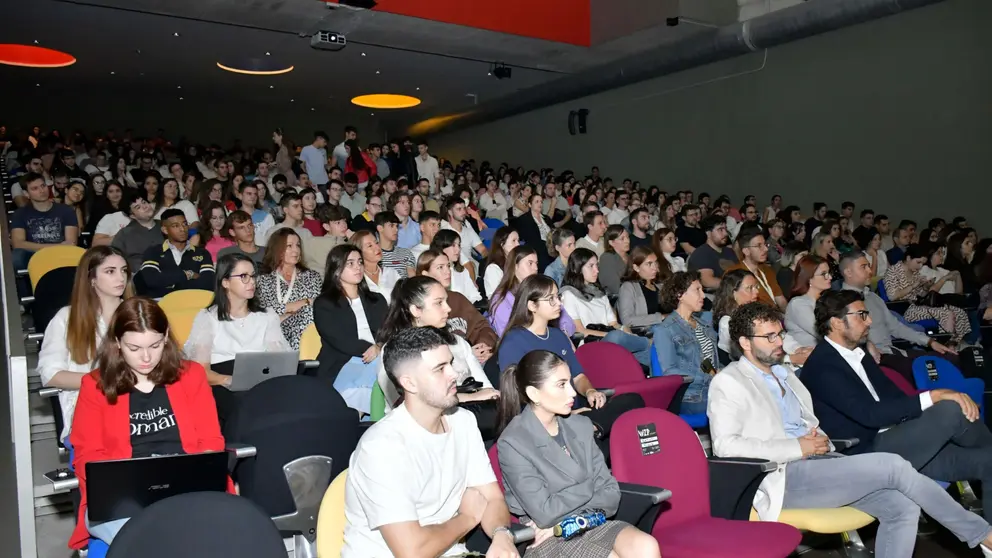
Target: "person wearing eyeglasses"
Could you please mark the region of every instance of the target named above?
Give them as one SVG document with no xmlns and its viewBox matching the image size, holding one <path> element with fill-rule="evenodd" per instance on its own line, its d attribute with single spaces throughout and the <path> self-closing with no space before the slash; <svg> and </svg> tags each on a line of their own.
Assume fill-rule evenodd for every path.
<svg viewBox="0 0 992 558">
<path fill-rule="evenodd" d="M 816 330 L 814 314 L 814 307 L 821 294 L 831 289 L 832 274 L 828 262 L 815 255 L 808 255 L 799 260 L 796 268 L 795 281 L 785 315 L 785 328 L 802 347 L 815 347 L 820 340 Z"/>
<path fill-rule="evenodd" d="M 213 302 L 196 315 L 183 351 L 189 359 L 202 365 L 207 375 L 208 382 L 212 386 L 221 422 L 230 415 L 234 401 L 232 394 L 225 388 L 231 384 L 235 355 L 242 352 L 289 351 L 290 346 L 283 333 L 278 315 L 273 308 L 264 309 L 255 295 L 257 274 L 255 263 L 250 256 L 232 252 L 221 257 L 216 266 L 216 280 Z"/>
<path fill-rule="evenodd" d="M 782 363 L 784 359 L 782 317 L 780 310 L 758 302 L 741 306 L 730 319 L 730 335 L 744 357 L 724 368 L 711 382 L 707 409 L 714 456 L 723 457 L 764 459 L 780 464 L 760 482 L 752 504 L 760 521 L 777 521 L 783 510 L 851 506 L 876 518 L 880 523 L 874 551 L 879 558 L 912 557 L 921 509 L 971 548 L 980 547 L 984 556 L 992 557 L 992 527 L 981 517 L 964 509 L 941 486 L 917 472 L 912 461 L 873 446 L 870 438 L 860 437 L 861 442 L 853 447 L 857 455 L 842 455 L 828 436 L 849 437 L 850 431 L 832 429 L 829 416 L 807 388 L 811 367 L 817 364 L 817 355 L 832 351 L 834 362 L 849 369 L 824 376 L 823 391 L 843 397 L 835 383 L 844 380 L 861 390 L 861 401 L 854 405 L 865 414 L 875 414 L 876 425 L 899 424 L 899 417 L 908 415 L 913 405 L 919 414 L 923 398 L 908 397 L 886 416 L 869 410 L 873 397 L 855 365 L 865 368 L 875 363 L 856 347 L 865 341 L 870 320 L 857 293 L 828 293 L 818 301 L 817 312 L 823 335 L 833 338 L 818 346 L 803 368 L 803 382 Z M 943 407 L 968 416 L 956 418 L 958 427 L 977 418 L 977 407 L 943 402 Z M 978 434 L 959 431 L 961 443 L 978 440 Z M 832 345 L 839 346 L 856 361 L 842 356 Z M 878 369 L 871 379 L 886 378 Z M 927 443 L 929 452 L 937 445 Z M 986 429 L 984 437 L 992 437 Z"/>
<path fill-rule="evenodd" d="M 754 226 L 742 227 L 736 239 L 737 246 L 742 260 L 737 264 L 727 268 L 728 272 L 732 270 L 740 269 L 748 271 L 753 274 L 758 283 L 757 300 L 763 303 L 776 306 L 781 310 L 786 310 L 787 301 L 777 280 L 775 271 L 768 263 L 769 248 L 765 236 L 760 227 Z"/>
<path fill-rule="evenodd" d="M 934 389 L 910 396 L 897 387 L 862 349 L 872 324 L 872 316 L 859 293 L 847 290 L 825 293 L 816 303 L 816 326 L 823 338 L 809 358 L 802 378 L 813 399 L 814 410 L 821 419 L 821 424 L 835 436 L 846 438 L 857 437 L 860 441 L 849 453 L 886 452 L 902 456 L 924 475 L 941 481 L 982 480 L 985 487 L 992 481 L 992 433 L 980 419 L 979 408 L 968 395 L 947 389 Z M 985 510 L 986 520 L 992 519 L 992 507 Z"/>
</svg>

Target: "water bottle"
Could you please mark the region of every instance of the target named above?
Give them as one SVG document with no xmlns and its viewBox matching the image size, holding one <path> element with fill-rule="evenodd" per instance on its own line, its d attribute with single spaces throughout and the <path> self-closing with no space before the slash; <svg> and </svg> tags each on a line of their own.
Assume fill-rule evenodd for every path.
<svg viewBox="0 0 992 558">
<path fill-rule="evenodd" d="M 605 515 L 602 511 L 598 511 L 583 512 L 565 517 L 560 523 L 554 526 L 553 531 L 554 536 L 568 540 L 593 528 L 603 525 L 607 520 Z"/>
</svg>

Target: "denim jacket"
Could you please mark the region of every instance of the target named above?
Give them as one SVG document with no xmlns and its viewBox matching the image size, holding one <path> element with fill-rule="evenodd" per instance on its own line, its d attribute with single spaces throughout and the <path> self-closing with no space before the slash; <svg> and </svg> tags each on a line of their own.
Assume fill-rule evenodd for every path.
<svg viewBox="0 0 992 558">
<path fill-rule="evenodd" d="M 654 342 L 661 366 L 662 375 L 677 375 L 690 376 L 693 380 L 683 398 L 683 402 L 700 402 L 705 399 L 712 376 L 702 371 L 701 367 L 703 358 L 701 349 L 697 341 L 692 327 L 676 312 L 672 312 L 663 322 L 654 327 Z M 698 315 L 697 320 L 713 343 L 715 349 L 717 345 L 717 335 L 710 320 Z M 714 362 L 715 367 L 719 363 Z"/>
</svg>

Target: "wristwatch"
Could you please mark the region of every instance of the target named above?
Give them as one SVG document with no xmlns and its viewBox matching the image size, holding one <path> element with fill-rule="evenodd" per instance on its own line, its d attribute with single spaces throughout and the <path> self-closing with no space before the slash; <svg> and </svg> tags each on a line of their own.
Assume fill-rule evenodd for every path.
<svg viewBox="0 0 992 558">
<path fill-rule="evenodd" d="M 501 532 L 505 532 L 512 540 L 513 536 L 509 526 L 502 525 L 497 527 L 493 529 L 491 538 L 494 539 L 497 534 Z"/>
</svg>

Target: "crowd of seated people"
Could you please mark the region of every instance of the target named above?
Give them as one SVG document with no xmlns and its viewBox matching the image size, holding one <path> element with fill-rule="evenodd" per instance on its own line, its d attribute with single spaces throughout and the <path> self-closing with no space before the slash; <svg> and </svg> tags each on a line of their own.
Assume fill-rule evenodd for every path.
<svg viewBox="0 0 992 558">
<path fill-rule="evenodd" d="M 598 508 L 616 512 L 616 481 L 608 471 L 610 431 L 620 414 L 646 405 L 636 392 L 607 397 L 586 375 L 575 350 L 584 343 L 614 343 L 628 350 L 648 371 L 653 351 L 660 367 L 650 373 L 688 377 L 680 412 L 708 415 L 715 454 L 776 460 L 783 468 L 767 477 L 754 503 L 763 520 L 809 500 L 819 478 L 836 479 L 878 469 L 818 507 L 859 506 L 882 522 L 875 549 L 883 556 L 905 556 L 920 508 L 971 546 L 988 543 L 989 525 L 966 512 L 929 480 L 983 480 L 988 431 L 974 420 L 978 408 L 964 394 L 934 390 L 916 399 L 900 399 L 873 367 L 877 362 L 911 378 L 913 358 L 940 353 L 954 361 L 955 349 L 980 343 L 980 326 L 992 317 L 992 260 L 964 219 L 935 220 L 920 234 L 908 219 L 889 232 L 888 218 L 866 208 L 854 224 L 854 204 L 843 203 L 840 215 L 818 202 L 810 219 L 777 195 L 762 213 L 751 196 L 737 209 L 729 198 L 640 187 L 628 179 L 616 186 L 594 168 L 590 176 L 437 160 L 426 142 L 362 147 L 353 128 L 330 154 L 322 132 L 294 158 L 281 131 L 271 150 L 175 148 L 165 142 L 49 138 L 8 158 L 18 181 L 12 238 L 22 269 L 36 251 L 53 244 L 91 246 L 77 270 L 71 303 L 49 324 L 38 363 L 44 385 L 58 387 L 67 427 L 60 434 L 84 460 L 95 451 L 77 419 L 92 433 L 94 412 L 112 396 L 96 367 L 115 371 L 117 390 L 134 402 L 165 393 L 177 415 L 188 413 L 169 386 L 197 374 L 214 422 L 223 423 L 238 401 L 228 389 L 234 356 L 241 352 L 296 350 L 311 324 L 322 342 L 315 375 L 331 383 L 362 417 L 369 419 L 377 384 L 388 412 L 363 438 L 352 458 L 346 501 L 346 556 L 401 555 L 410 547 L 457 551 L 457 541 L 480 525 L 505 557 L 517 555 L 502 533 L 511 514 L 538 529 L 531 556 L 657 556 L 659 543 L 629 525 L 613 521 L 572 542 L 553 537 L 549 528 L 572 513 Z M 212 291 L 215 300 L 196 317 L 181 360 L 154 361 L 154 350 L 175 345 L 147 297 L 130 304 L 144 322 L 116 327 L 115 310 L 136 294 L 157 298 L 186 288 Z M 900 411 L 852 418 L 835 398 L 827 348 L 841 354 L 830 366 L 853 366 L 867 397 Z M 582 464 L 568 480 L 543 469 L 535 436 Z M 860 460 L 835 455 L 824 433 L 861 438 Z M 896 425 L 913 435 L 907 421 L 920 420 L 919 435 L 935 436 L 926 449 L 901 446 Z M 191 441 L 180 431 L 169 442 L 187 452 L 216 446 L 216 439 Z M 506 500 L 492 475 L 484 447 L 498 447 Z M 765 388 L 781 402 L 783 425 L 758 406 Z M 121 525 L 90 525 L 82 514 L 79 529 L 109 540 Z M 932 337 L 911 322 L 934 319 L 943 338 Z M 897 315 L 877 292 L 881 281 L 887 300 L 910 303 Z M 445 497 L 428 505 L 417 498 L 427 489 Z M 542 491 L 572 495 L 548 506 Z M 130 367 L 129 351 L 153 356 Z M 384 467 L 418 473 L 393 479 Z"/>
</svg>

